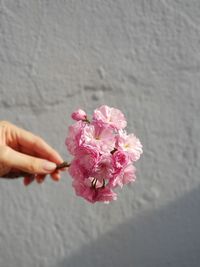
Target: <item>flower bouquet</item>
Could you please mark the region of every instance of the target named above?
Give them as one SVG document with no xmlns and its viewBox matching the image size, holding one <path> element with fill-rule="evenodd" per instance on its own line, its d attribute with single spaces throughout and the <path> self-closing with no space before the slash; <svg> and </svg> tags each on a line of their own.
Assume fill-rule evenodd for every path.
<svg viewBox="0 0 200 267">
<path fill-rule="evenodd" d="M 107 203 L 118 198 L 114 189 L 135 181 L 136 177 L 135 173 L 136 171 L 133 163 L 137 161 L 142 153 L 142 146 L 138 138 L 136 138 L 134 134 L 127 134 L 125 127 L 127 126 L 127 122 L 122 112 L 117 109 L 103 105 L 95 110 L 90 121 L 85 111 L 79 109 L 72 113 L 72 118 L 76 122 L 69 127 L 69 131 L 65 142 L 69 152 L 73 157 L 68 169 L 73 181 L 72 184 L 77 195 L 82 197 L 92 203 L 99 201 Z"/>
</svg>

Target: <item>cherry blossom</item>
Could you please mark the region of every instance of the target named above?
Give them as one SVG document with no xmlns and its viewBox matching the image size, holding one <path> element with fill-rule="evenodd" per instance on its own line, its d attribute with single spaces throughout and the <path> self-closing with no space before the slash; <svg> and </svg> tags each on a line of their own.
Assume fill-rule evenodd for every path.
<svg viewBox="0 0 200 267">
<path fill-rule="evenodd" d="M 134 182 L 136 180 L 136 176 L 135 174 L 136 170 L 133 164 L 129 163 L 126 167 L 122 169 L 118 175 L 114 176 L 113 177 L 109 182 L 109 186 L 112 188 L 119 186 L 122 188 L 124 184 L 125 185 L 131 182 Z"/>
<path fill-rule="evenodd" d="M 71 163 L 70 167 L 69 168 L 69 172 L 73 178 L 80 180 L 86 178 L 91 175 L 92 171 L 93 172 L 97 165 L 99 160 L 99 155 L 100 157 L 99 151 L 90 146 L 80 146 L 75 157 Z"/>
<path fill-rule="evenodd" d="M 127 135 L 125 131 L 119 131 L 119 133 L 116 137 L 116 148 L 123 151 L 127 152 L 129 154 L 132 161 L 137 161 L 140 157 L 143 151 L 142 150 L 142 146 L 140 140 L 133 134 L 131 134 Z"/>
<path fill-rule="evenodd" d="M 102 106 L 94 111 L 93 118 L 94 122 L 95 122 L 104 127 L 106 125 L 108 125 L 114 129 L 122 129 L 126 127 L 127 123 L 123 113 L 118 109 L 109 107 L 105 105 Z"/>
<path fill-rule="evenodd" d="M 90 125 L 92 124 L 88 125 L 84 128 L 84 141 L 85 143 L 98 148 L 101 153 L 107 153 L 112 150 L 114 149 L 115 143 L 115 137 L 113 134 L 113 130 L 109 128 L 105 128 L 99 127 L 96 125 Z"/>
<path fill-rule="evenodd" d="M 112 158 L 114 170 L 115 170 L 115 174 L 119 174 L 122 169 L 126 166 L 127 166 L 127 165 L 129 161 L 129 157 L 127 153 L 123 151 L 119 150 L 120 151 L 116 151 L 113 155 Z"/>
<path fill-rule="evenodd" d="M 139 159 L 143 151 L 140 141 L 133 133 L 127 134 L 124 128 L 126 127 L 126 120 L 123 114 L 120 110 L 103 105 L 95 110 L 91 121 L 88 120 L 85 111 L 79 109 L 72 113 L 72 118 L 76 121 L 73 125 L 69 126 L 69 131 L 66 140 L 66 145 L 69 152 L 73 157 L 73 158 L 69 167 L 69 173 L 72 177 L 72 184 L 77 195 L 82 197 L 92 203 L 99 202 L 103 202 L 107 203 L 117 199 L 117 195 L 113 190 L 117 187 L 121 188 L 125 185 L 131 182 L 134 182 L 136 178 L 136 170 L 133 163 Z"/>
<path fill-rule="evenodd" d="M 97 187 L 96 189 L 92 183 L 92 179 L 91 177 L 86 180 L 88 181 L 83 182 L 79 182 L 76 180 L 74 180 L 72 184 L 75 190 L 77 196 L 80 196 L 92 203 L 99 202 L 103 202 L 107 203 L 113 200 L 116 200 L 117 198 L 117 194 L 113 192 L 110 188 L 106 187 Z"/>
<path fill-rule="evenodd" d="M 75 155 L 76 151 L 82 143 L 83 141 L 82 136 L 83 138 L 83 134 L 82 133 L 84 128 L 86 124 L 87 123 L 81 122 L 83 121 L 79 121 L 74 124 L 70 126 L 69 125 L 69 130 L 68 135 L 66 139 L 65 143 L 69 152 L 73 155 Z"/>
<path fill-rule="evenodd" d="M 87 115 L 85 111 L 81 109 L 77 109 L 79 110 L 74 111 L 71 116 L 73 120 L 80 121 L 78 120 L 83 120 L 83 121 L 87 119 Z"/>
</svg>

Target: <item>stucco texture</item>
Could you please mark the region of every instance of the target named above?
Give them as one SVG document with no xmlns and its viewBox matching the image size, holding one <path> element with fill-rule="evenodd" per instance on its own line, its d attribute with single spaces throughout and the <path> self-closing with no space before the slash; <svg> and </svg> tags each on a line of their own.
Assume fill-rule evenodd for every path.
<svg viewBox="0 0 200 267">
<path fill-rule="evenodd" d="M 0 0 L 0 119 L 10 121 L 39 135 L 60 152 L 64 158 L 70 159 L 64 144 L 68 127 L 71 123 L 70 113 L 79 107 L 85 109 L 90 113 L 103 103 L 121 109 L 127 117 L 129 131 L 139 136 L 144 146 L 144 153 L 137 165 L 137 181 L 123 189 L 120 193 L 117 201 L 108 205 L 102 204 L 93 205 L 75 196 L 69 174 L 63 174 L 61 182 L 55 183 L 49 177 L 42 186 L 35 183 L 26 188 L 20 180 L 12 181 L 0 180 L 0 267 L 103 267 L 157 267 L 195 267 L 200 266 L 200 179 L 199 175 L 200 159 L 200 87 L 200 0 L 112 0 L 78 0 L 74 1 L 54 0 Z"/>
</svg>

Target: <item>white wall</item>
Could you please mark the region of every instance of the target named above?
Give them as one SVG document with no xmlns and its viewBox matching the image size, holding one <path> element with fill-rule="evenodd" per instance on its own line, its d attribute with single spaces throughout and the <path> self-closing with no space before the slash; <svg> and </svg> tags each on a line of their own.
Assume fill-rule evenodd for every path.
<svg viewBox="0 0 200 267">
<path fill-rule="evenodd" d="M 22 181 L 0 181 L 0 267 L 51 267 L 72 266 L 91 267 L 95 266 L 122 267 L 153 267 L 158 266 L 189 267 L 200 266 L 200 216 L 199 207 L 200 199 L 199 154 L 200 122 L 200 1 L 140 0 L 104 0 L 67 1 L 61 0 L 0 0 L 0 119 L 8 120 L 41 136 L 60 152 L 64 158 L 69 159 L 64 143 L 68 127 L 71 122 L 70 115 L 75 108 L 81 107 L 89 112 L 101 104 L 107 104 L 122 109 L 128 119 L 130 132 L 134 132 L 140 137 L 144 147 L 144 154 L 137 166 L 137 182 L 123 189 L 117 201 L 109 205 L 100 204 L 92 205 L 80 198 L 76 197 L 71 186 L 71 178 L 67 174 L 62 176 L 62 182 L 55 183 L 49 179 L 42 185 L 34 184 L 27 188 L 23 186 Z"/>
</svg>

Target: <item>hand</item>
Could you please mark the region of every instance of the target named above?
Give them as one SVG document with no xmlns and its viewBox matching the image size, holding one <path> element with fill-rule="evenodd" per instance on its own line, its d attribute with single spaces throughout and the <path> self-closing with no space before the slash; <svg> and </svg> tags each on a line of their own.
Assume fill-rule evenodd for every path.
<svg viewBox="0 0 200 267">
<path fill-rule="evenodd" d="M 18 172 L 20 173 L 20 171 L 36 175 L 31 175 L 24 178 L 24 184 L 27 185 L 31 183 L 35 178 L 38 183 L 43 182 L 47 174 L 50 174 L 53 180 L 57 181 L 61 178 L 59 172 L 56 168 L 57 164 L 61 164 L 63 160 L 59 154 L 52 148 L 41 138 L 6 121 L 0 121 L 0 177 L 5 175 L 9 176 L 9 173 Z"/>
</svg>

